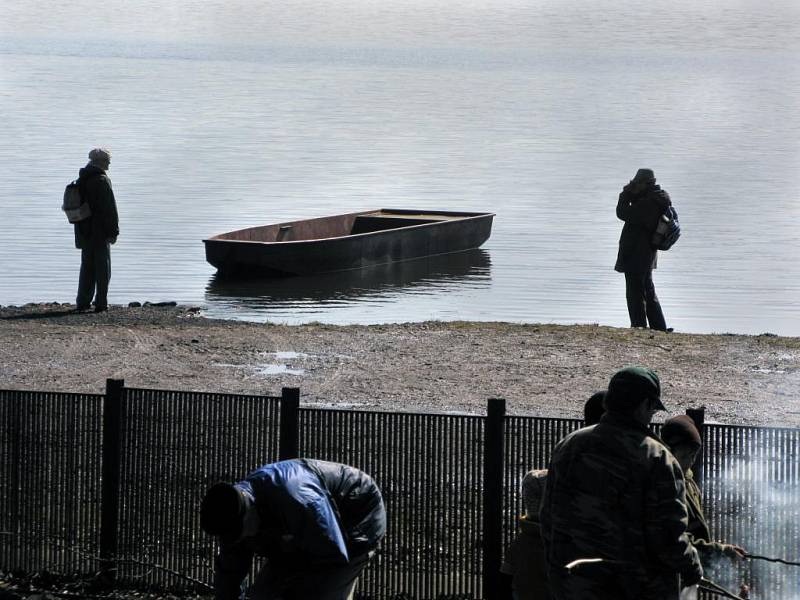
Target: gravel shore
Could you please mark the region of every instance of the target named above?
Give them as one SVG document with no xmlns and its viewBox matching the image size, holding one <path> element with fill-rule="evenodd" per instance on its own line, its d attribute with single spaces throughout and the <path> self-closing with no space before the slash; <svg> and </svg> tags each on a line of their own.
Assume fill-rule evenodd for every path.
<svg viewBox="0 0 800 600">
<path fill-rule="evenodd" d="M 800 339 L 774 336 L 669 334 L 649 331 L 586 325 L 570 326 L 502 323 L 434 322 L 365 326 L 336 326 L 317 324 L 292 326 L 205 319 L 199 309 L 179 306 L 112 307 L 107 313 L 73 314 L 69 305 L 42 304 L 0 308 L 0 388 L 86 392 L 103 392 L 106 378 L 121 378 L 131 387 L 279 395 L 282 386 L 300 387 L 302 404 L 382 410 L 483 413 L 489 397 L 505 397 L 509 414 L 580 417 L 584 400 L 597 389 L 603 389 L 614 370 L 631 363 L 653 367 L 662 378 L 664 401 L 672 415 L 688 408 L 706 406 L 708 421 L 749 425 L 800 426 Z"/>
</svg>

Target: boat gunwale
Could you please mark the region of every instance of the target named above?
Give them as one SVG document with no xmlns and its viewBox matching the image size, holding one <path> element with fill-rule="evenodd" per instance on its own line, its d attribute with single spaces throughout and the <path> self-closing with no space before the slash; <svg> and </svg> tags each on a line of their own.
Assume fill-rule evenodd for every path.
<svg viewBox="0 0 800 600">
<path fill-rule="evenodd" d="M 299 244 L 351 239 L 357 239 L 367 236 L 402 230 L 408 230 L 425 227 L 440 225 L 447 223 L 460 222 L 497 216 L 494 212 L 479 213 L 454 211 L 417 211 L 406 209 L 390 209 L 383 208 L 331 216 L 340 217 L 368 215 L 378 211 L 385 211 L 408 215 L 420 214 L 443 215 L 452 215 L 456 218 L 374 231 L 355 234 L 349 234 L 331 237 L 281 241 L 266 241 L 222 239 L 219 236 L 265 227 L 291 225 L 298 222 L 331 217 L 315 217 L 280 223 L 255 226 L 223 233 L 202 240 L 204 244 L 209 242 L 221 243 L 251 244 L 284 246 Z"/>
</svg>

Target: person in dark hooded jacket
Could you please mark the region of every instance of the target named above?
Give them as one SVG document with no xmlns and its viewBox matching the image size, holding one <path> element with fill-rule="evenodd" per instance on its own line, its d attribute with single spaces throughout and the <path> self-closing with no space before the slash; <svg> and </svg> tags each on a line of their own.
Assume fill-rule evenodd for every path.
<svg viewBox="0 0 800 600">
<path fill-rule="evenodd" d="M 746 551 L 738 545 L 723 543 L 713 540 L 710 533 L 710 529 L 703 511 L 701 490 L 691 469 L 702 446 L 702 438 L 693 420 L 687 415 L 681 415 L 667 419 L 661 429 L 660 436 L 682 468 L 686 486 L 686 500 L 688 515 L 688 526 L 687 531 L 690 541 L 697 550 L 702 562 L 709 563 L 723 556 L 742 560 L 746 555 Z"/>
<path fill-rule="evenodd" d="M 110 245 L 115 244 L 119 233 L 118 213 L 110 179 L 106 173 L 110 165 L 111 155 L 110 150 L 103 148 L 94 148 L 89 153 L 89 163 L 79 171 L 78 185 L 82 199 L 89 204 L 92 216 L 75 224 L 75 246 L 81 250 L 81 264 L 76 304 L 78 312 L 88 310 L 94 297 L 95 312 L 102 312 L 108 309 L 107 296 L 111 273 Z"/>
<path fill-rule="evenodd" d="M 657 265 L 657 252 L 652 243 L 653 234 L 664 211 L 671 203 L 668 193 L 657 184 L 653 171 L 649 169 L 639 169 L 634 177 L 623 189 L 619 196 L 616 212 L 617 217 L 625 223 L 620 237 L 618 255 L 614 270 L 625 274 L 627 306 L 632 327 L 648 327 L 648 322 L 651 329 L 668 331 L 660 303 L 656 295 L 652 274 Z"/>
<path fill-rule="evenodd" d="M 246 597 L 243 581 L 250 569 L 253 555 L 265 556 L 268 561 L 257 577 L 248 597 L 254 600 L 351 600 L 358 577 L 369 561 L 386 530 L 386 514 L 380 490 L 367 474 L 351 466 L 312 459 L 293 459 L 265 465 L 247 475 L 245 479 L 234 484 L 220 482 L 208 489 L 201 503 L 200 523 L 203 530 L 219 538 L 220 545 L 215 567 L 215 584 L 216 600 L 234 600 Z"/>
</svg>

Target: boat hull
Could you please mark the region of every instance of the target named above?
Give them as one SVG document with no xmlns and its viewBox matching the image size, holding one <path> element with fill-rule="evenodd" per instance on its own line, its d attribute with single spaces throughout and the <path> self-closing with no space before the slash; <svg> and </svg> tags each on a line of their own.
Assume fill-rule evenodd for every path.
<svg viewBox="0 0 800 600">
<path fill-rule="evenodd" d="M 245 237 L 265 228 L 253 228 L 204 240 L 207 260 L 222 273 L 249 274 L 265 276 L 301 275 L 358 269 L 395 262 L 474 249 L 482 245 L 490 237 L 493 215 L 488 213 L 451 213 L 426 211 L 424 215 L 439 219 L 431 222 L 408 221 L 415 213 L 411 211 L 389 211 L 385 209 L 379 213 L 357 213 L 340 217 L 356 222 L 354 228 L 361 227 L 354 218 L 367 215 L 371 218 L 362 221 L 394 219 L 394 215 L 413 224 L 411 225 L 332 237 L 268 242 L 244 239 L 226 239 L 225 236 Z M 305 221 L 275 226 L 285 231 L 295 226 L 301 231 Z"/>
</svg>

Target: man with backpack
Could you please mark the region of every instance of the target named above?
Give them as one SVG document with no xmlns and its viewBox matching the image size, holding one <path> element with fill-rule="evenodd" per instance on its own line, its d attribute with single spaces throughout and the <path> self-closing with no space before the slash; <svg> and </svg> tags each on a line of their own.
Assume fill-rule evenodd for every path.
<svg viewBox="0 0 800 600">
<path fill-rule="evenodd" d="M 90 216 L 74 224 L 76 248 L 81 249 L 81 262 L 78 291 L 76 301 L 77 311 L 85 311 L 89 309 L 94 297 L 95 312 L 102 312 L 108 309 L 107 296 L 111 273 L 110 245 L 115 243 L 119 234 L 118 214 L 115 199 L 110 180 L 106 173 L 110 165 L 111 152 L 104 148 L 94 148 L 89 153 L 89 163 L 79 171 L 79 178 L 77 182 L 82 202 L 88 204 Z"/>
<path fill-rule="evenodd" d="M 638 170 L 635 176 L 623 189 L 619 196 L 616 212 L 617 217 L 625 223 L 621 233 L 615 270 L 625 274 L 627 306 L 632 327 L 648 327 L 662 331 L 668 331 L 662 309 L 656 294 L 651 271 L 657 267 L 657 250 L 668 248 L 678 236 L 677 219 L 668 193 L 659 186 L 651 169 L 642 168 Z M 659 230 L 660 222 L 674 230 L 667 233 L 668 243 L 664 243 L 663 225 Z"/>
</svg>

